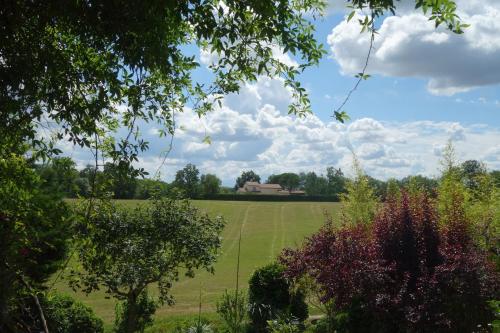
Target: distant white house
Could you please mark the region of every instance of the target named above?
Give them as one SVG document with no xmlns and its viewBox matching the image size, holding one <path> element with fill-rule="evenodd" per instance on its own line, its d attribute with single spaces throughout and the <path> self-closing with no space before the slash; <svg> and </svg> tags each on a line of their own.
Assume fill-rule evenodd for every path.
<svg viewBox="0 0 500 333">
<path fill-rule="evenodd" d="M 243 186 L 237 190 L 237 193 L 243 193 L 266 194 L 284 195 L 297 194 L 299 195 L 304 194 L 304 191 L 294 191 L 288 192 L 290 191 L 285 190 L 278 184 L 261 184 L 257 182 L 253 182 L 247 181 Z"/>
</svg>

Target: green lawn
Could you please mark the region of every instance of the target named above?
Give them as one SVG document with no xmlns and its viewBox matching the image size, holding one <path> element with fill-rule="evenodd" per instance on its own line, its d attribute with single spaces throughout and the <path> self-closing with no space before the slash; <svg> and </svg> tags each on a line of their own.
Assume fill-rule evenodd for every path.
<svg viewBox="0 0 500 333">
<path fill-rule="evenodd" d="M 202 311 L 209 313 L 214 311 L 216 301 L 225 289 L 231 289 L 235 287 L 238 237 L 239 230 L 241 225 L 242 233 L 240 275 L 240 285 L 245 288 L 252 272 L 257 268 L 274 260 L 284 247 L 294 247 L 300 244 L 306 236 L 310 235 L 317 230 L 323 224 L 325 211 L 335 216 L 339 208 L 339 203 L 291 202 L 245 202 L 223 201 L 195 201 L 195 205 L 211 214 L 218 214 L 223 216 L 227 222 L 223 235 L 223 245 L 221 254 L 215 266 L 215 275 L 203 271 L 198 273 L 194 279 L 183 278 L 173 286 L 172 292 L 177 302 L 174 306 L 165 306 L 157 310 L 156 319 L 161 320 L 171 316 L 177 317 L 196 313 L 198 309 L 200 287 L 202 291 Z M 104 293 L 97 292 L 87 296 L 80 294 L 76 294 L 83 302 L 93 307 L 96 313 L 108 324 L 112 323 L 114 316 L 114 301 L 104 297 Z M 57 285 L 57 290 L 72 293 L 62 280 Z M 126 204 L 134 204 L 133 200 Z"/>
</svg>

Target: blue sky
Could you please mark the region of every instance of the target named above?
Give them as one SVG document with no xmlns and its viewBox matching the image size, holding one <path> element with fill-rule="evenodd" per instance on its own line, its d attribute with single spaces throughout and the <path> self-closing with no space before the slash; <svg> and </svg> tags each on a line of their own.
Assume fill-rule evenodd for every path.
<svg viewBox="0 0 500 333">
<path fill-rule="evenodd" d="M 368 35 L 359 33 L 360 28 L 354 20 L 346 24 L 341 1 L 333 1 L 327 16 L 316 22 L 318 40 L 325 45 L 328 54 L 317 67 L 308 69 L 300 78 L 310 95 L 314 114 L 303 120 L 287 115 L 287 106 L 292 97 L 279 79 L 260 78 L 255 82 L 245 84 L 239 94 L 226 97 L 222 106 L 200 120 L 187 109 L 179 118 L 173 149 L 161 171 L 163 179 L 171 180 L 176 171 L 188 163 L 195 163 L 202 173 L 215 173 L 229 186 L 243 170 L 253 169 L 265 179 L 270 173 L 312 171 L 322 174 L 329 165 L 341 168 L 349 173 L 354 150 L 367 173 L 382 179 L 417 174 L 432 176 L 439 174 L 439 159 L 443 147 L 450 138 L 455 142 L 458 160 L 477 159 L 484 161 L 490 169 L 500 169 L 500 0 L 458 0 L 459 14 L 470 27 L 463 35 L 457 36 L 443 29 L 435 30 L 423 15 L 412 10 L 411 1 L 403 1 L 396 16 L 378 21 L 379 30 L 368 70 L 372 77 L 362 83 L 345 108 L 352 120 L 344 125 L 332 121 L 331 114 L 355 82 L 353 75 L 362 69 L 368 47 Z M 141 165 L 154 174 L 160 163 L 160 154 L 168 145 L 168 139 L 156 138 L 154 125 L 145 125 L 142 131 L 151 142 L 151 150 L 139 160 Z M 213 54 L 190 48 L 202 64 L 196 75 L 202 79 L 210 74 L 206 68 Z M 73 156 L 81 166 L 86 163 L 86 154 L 74 151 Z M 277 57 L 292 64 L 293 58 L 277 51 Z M 202 143 L 206 134 L 212 137 L 212 144 Z"/>
</svg>

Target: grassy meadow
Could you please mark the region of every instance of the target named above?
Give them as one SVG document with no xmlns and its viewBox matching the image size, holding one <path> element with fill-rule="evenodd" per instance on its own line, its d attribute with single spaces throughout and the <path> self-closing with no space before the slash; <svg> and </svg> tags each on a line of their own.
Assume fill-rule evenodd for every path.
<svg viewBox="0 0 500 333">
<path fill-rule="evenodd" d="M 240 272 L 240 286 L 246 288 L 250 276 L 255 269 L 274 260 L 284 247 L 294 247 L 302 243 L 303 239 L 319 229 L 325 219 L 325 212 L 335 216 L 339 208 L 339 203 L 301 202 L 246 202 L 224 201 L 194 201 L 194 205 L 212 215 L 222 215 L 226 221 L 226 226 L 223 232 L 223 241 L 222 250 L 215 266 L 215 275 L 203 271 L 197 272 L 195 279 L 183 278 L 174 285 L 172 292 L 177 303 L 172 306 L 164 306 L 157 310 L 155 317 L 158 322 L 162 322 L 171 318 L 188 316 L 197 313 L 201 287 L 202 303 L 202 312 L 209 314 L 215 312 L 215 303 L 225 289 L 234 289 L 236 281 L 236 269 L 239 231 L 241 226 L 242 234 Z M 56 286 L 58 290 L 72 294 L 93 308 L 97 315 L 104 319 L 107 326 L 113 322 L 115 303 L 113 299 L 106 299 L 104 292 L 97 292 L 86 296 L 80 293 L 75 295 L 67 285 L 65 281 L 59 281 Z M 129 205 L 136 204 L 141 201 L 129 200 L 122 203 Z"/>
</svg>

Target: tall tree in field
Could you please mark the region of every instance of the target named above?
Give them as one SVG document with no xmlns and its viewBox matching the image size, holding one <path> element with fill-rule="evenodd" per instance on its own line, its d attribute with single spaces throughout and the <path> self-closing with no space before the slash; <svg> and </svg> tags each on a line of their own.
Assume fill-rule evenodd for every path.
<svg viewBox="0 0 500 333">
<path fill-rule="evenodd" d="M 294 173 L 282 173 L 279 177 L 279 183 L 282 187 L 290 192 L 298 188 L 300 184 L 300 176 Z"/>
<path fill-rule="evenodd" d="M 199 193 L 200 180 L 199 177 L 199 171 L 195 165 L 189 163 L 182 169 L 177 171 L 173 185 L 184 192 L 184 193 L 188 198 L 192 198 L 196 197 Z"/>
<path fill-rule="evenodd" d="M 341 169 L 337 169 L 333 167 L 328 167 L 327 170 L 327 175 L 326 175 L 328 182 L 328 194 L 331 195 L 339 196 L 346 191 L 346 187 L 345 189 L 347 179 L 346 178 L 343 173 Z"/>
<path fill-rule="evenodd" d="M 131 209 L 115 206 L 109 201 L 97 201 L 90 217 L 92 228 L 87 228 L 85 223 L 80 229 L 83 234 L 77 245 L 79 256 L 83 269 L 72 281 L 81 285 L 86 293 L 103 288 L 107 294 L 122 302 L 116 328 L 118 332 L 129 333 L 142 331 L 159 304 L 165 303 L 172 304 L 173 299 L 170 293 L 171 286 L 182 274 L 192 278 L 196 270 L 203 269 L 213 272 L 213 267 L 221 242 L 220 234 L 225 222 L 219 217 L 213 218 L 201 213 L 186 200 L 162 199 L 154 199 L 151 203 Z M 148 285 L 157 284 L 158 296 L 157 302 L 153 302 L 147 295 Z"/>
<path fill-rule="evenodd" d="M 221 181 L 216 175 L 212 174 L 204 174 L 203 176 L 202 174 L 200 181 L 202 194 L 207 195 L 213 195 L 219 193 L 221 184 Z"/>
</svg>

